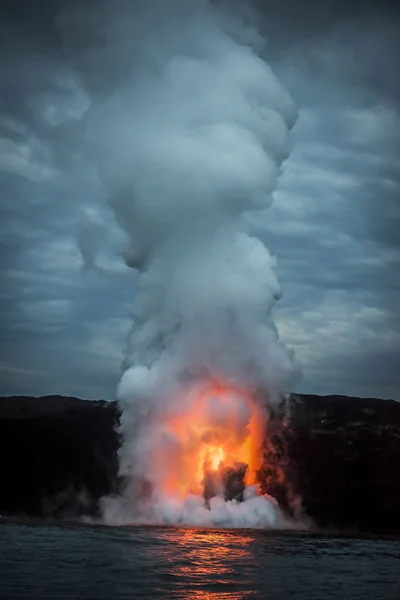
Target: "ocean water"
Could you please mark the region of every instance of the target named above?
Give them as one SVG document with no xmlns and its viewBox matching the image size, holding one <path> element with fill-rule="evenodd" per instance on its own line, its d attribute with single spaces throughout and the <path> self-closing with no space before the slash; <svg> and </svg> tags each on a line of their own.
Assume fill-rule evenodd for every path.
<svg viewBox="0 0 400 600">
<path fill-rule="evenodd" d="M 246 530 L 215 530 L 169 527 L 110 527 L 4 521 L 0 522 L 0 598 L 7 600 L 121 600 L 165 598 L 215 600 L 264 599 L 323 600 L 327 599 L 400 600 L 400 544 L 399 540 L 343 538 L 333 536 Z"/>
</svg>

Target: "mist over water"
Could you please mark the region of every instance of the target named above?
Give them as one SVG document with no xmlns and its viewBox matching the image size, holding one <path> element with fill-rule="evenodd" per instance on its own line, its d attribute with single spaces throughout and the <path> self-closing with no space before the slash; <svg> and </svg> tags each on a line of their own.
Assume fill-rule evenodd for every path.
<svg viewBox="0 0 400 600">
<path fill-rule="evenodd" d="M 281 343 L 269 312 L 282 292 L 276 274 L 276 261 L 262 242 L 249 232 L 245 215 L 261 213 L 270 205 L 282 162 L 289 152 L 289 132 L 298 114 L 291 98 L 259 53 L 264 42 L 250 24 L 209 0 L 121 1 L 117 3 L 107 1 L 62 12 L 57 22 L 70 60 L 91 103 L 84 117 L 83 137 L 87 158 L 95 164 L 116 221 L 124 236 L 124 260 L 137 274 L 132 310 L 132 327 L 117 395 L 122 411 L 121 426 L 120 473 L 128 483 L 123 498 L 107 498 L 103 504 L 107 522 L 161 522 L 229 526 L 284 527 L 284 520 L 274 499 L 260 494 L 255 478 L 269 409 L 279 401 L 281 391 L 288 388 L 297 374 L 291 354 Z M 241 464 L 248 465 L 244 493 L 228 498 L 223 481 L 223 467 L 239 468 Z M 84 257 L 95 265 L 95 247 L 83 243 Z M 210 475 L 214 478 L 214 493 L 208 499 L 203 492 Z M 205 387 L 210 386 L 200 409 L 197 400 Z"/>
</svg>

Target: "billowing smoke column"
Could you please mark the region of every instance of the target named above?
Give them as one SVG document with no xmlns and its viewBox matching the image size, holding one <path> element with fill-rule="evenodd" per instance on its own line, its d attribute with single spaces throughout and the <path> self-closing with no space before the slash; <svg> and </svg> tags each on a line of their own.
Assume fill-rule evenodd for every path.
<svg viewBox="0 0 400 600">
<path fill-rule="evenodd" d="M 60 15 L 60 29 L 66 34 L 72 31 L 74 45 L 93 38 L 93 44 L 82 51 L 76 66 L 91 97 L 91 106 L 85 117 L 85 137 L 88 151 L 108 192 L 114 214 L 127 239 L 126 263 L 137 271 L 132 327 L 117 395 L 122 409 L 120 469 L 128 484 L 123 498 L 106 499 L 104 516 L 111 522 L 164 522 L 232 526 L 282 526 L 275 500 L 260 494 L 256 482 L 263 431 L 270 407 L 295 373 L 289 352 L 281 345 L 268 313 L 281 292 L 275 272 L 275 261 L 261 241 L 247 233 L 246 213 L 268 208 L 282 162 L 288 153 L 288 131 L 297 119 L 294 104 L 269 67 L 257 54 L 260 41 L 256 33 L 206 0 L 142 0 L 97 3 L 93 12 L 86 7 Z"/>
</svg>

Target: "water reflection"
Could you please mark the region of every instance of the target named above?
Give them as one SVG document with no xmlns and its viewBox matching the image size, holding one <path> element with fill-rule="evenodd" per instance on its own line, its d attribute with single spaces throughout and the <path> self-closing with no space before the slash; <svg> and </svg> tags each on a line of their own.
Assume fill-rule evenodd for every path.
<svg viewBox="0 0 400 600">
<path fill-rule="evenodd" d="M 0 520 L 0 549 L 1 597 L 10 600 L 70 600 L 74 598 L 81 600 L 167 600 L 171 599 L 218 600 L 295 600 L 374 600 L 379 599 L 396 600 L 400 598 L 399 573 L 399 541 L 345 539 L 324 536 L 284 535 L 276 532 L 192 529 L 161 527 L 110 528 L 36 524 L 29 526 Z"/>
<path fill-rule="evenodd" d="M 173 581 L 180 598 L 185 599 L 197 599 L 210 600 L 229 599 L 236 600 L 250 598 L 256 592 L 252 588 L 252 580 L 246 572 L 246 566 L 251 567 L 251 555 L 249 548 L 252 538 L 245 534 L 237 531 L 231 536 L 226 531 L 210 530 L 185 529 L 180 531 L 180 536 L 173 536 L 174 552 L 175 556 L 179 556 L 180 560 L 172 564 L 167 572 Z"/>
</svg>

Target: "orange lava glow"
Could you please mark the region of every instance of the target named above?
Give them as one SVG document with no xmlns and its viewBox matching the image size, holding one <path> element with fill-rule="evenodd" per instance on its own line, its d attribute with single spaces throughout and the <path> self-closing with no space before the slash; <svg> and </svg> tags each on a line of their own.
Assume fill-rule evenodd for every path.
<svg viewBox="0 0 400 600">
<path fill-rule="evenodd" d="M 239 464 L 247 465 L 245 480 L 246 486 L 255 483 L 257 470 L 261 467 L 261 451 L 262 437 L 265 430 L 265 414 L 249 393 L 231 386 L 222 385 L 218 383 L 210 383 L 188 391 L 179 404 L 179 410 L 174 416 L 170 415 L 163 419 L 163 428 L 168 439 L 173 440 L 173 450 L 168 457 L 160 455 L 166 450 L 160 449 L 156 460 L 163 464 L 163 489 L 169 495 L 184 497 L 190 494 L 203 494 L 206 473 L 221 483 L 223 471 L 227 468 L 233 468 Z"/>
</svg>

